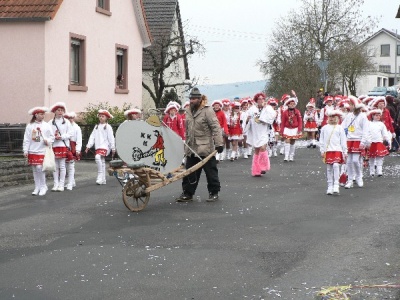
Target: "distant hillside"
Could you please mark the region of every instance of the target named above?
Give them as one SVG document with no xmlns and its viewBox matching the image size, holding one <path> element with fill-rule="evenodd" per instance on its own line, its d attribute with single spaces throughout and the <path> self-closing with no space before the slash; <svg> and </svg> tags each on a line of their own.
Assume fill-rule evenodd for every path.
<svg viewBox="0 0 400 300">
<path fill-rule="evenodd" d="M 236 97 L 240 97 L 240 98 L 249 96 L 252 97 L 257 93 L 265 90 L 267 84 L 267 80 L 262 80 L 258 81 L 240 82 L 224 84 L 206 85 L 202 85 L 198 86 L 201 93 L 206 95 L 209 100 L 213 100 L 227 98 L 232 100 Z"/>
</svg>

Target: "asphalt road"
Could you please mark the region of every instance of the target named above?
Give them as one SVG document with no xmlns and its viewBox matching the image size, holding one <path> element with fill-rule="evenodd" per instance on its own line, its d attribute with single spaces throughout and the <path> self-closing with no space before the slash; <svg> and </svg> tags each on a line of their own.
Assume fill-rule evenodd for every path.
<svg viewBox="0 0 400 300">
<path fill-rule="evenodd" d="M 322 286 L 399 283 L 400 251 L 400 210 L 399 187 L 400 173 L 399 156 L 391 156 L 386 159 L 384 168 L 385 176 L 380 178 L 365 178 L 365 188 L 342 189 L 339 196 L 326 196 L 325 166 L 320 160 L 317 149 L 297 149 L 295 162 L 284 163 L 282 156 L 271 159 L 271 171 L 261 178 L 250 177 L 251 159 L 220 163 L 221 200 L 214 203 L 205 202 L 207 195 L 205 175 L 201 177 L 198 194 L 202 199 L 186 204 L 173 201 L 181 192 L 180 181 L 152 192 L 148 206 L 139 213 L 128 212 L 121 199 L 121 188 L 115 178 L 109 177 L 106 186 L 96 186 L 95 181 L 95 162 L 82 162 L 78 164 L 76 190 L 59 193 L 50 192 L 44 197 L 31 197 L 32 186 L 0 189 L 0 299 L 256 299 L 313 299 Z M 399 289 L 364 288 L 350 290 L 359 293 L 351 299 L 400 299 Z"/>
</svg>

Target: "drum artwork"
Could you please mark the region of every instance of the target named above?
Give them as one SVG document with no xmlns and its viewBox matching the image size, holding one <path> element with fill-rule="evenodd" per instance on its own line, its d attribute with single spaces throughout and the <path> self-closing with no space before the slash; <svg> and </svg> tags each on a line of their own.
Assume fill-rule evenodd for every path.
<svg viewBox="0 0 400 300">
<path fill-rule="evenodd" d="M 155 116 L 151 116 L 145 121 L 134 120 L 130 121 L 126 121 L 120 125 L 116 133 L 116 146 L 119 157 L 127 164 L 143 163 L 148 167 L 153 169 L 162 173 L 167 173 L 181 165 L 182 159 L 184 155 L 184 146 L 181 138 L 169 128 L 161 125 L 159 118 Z"/>
</svg>

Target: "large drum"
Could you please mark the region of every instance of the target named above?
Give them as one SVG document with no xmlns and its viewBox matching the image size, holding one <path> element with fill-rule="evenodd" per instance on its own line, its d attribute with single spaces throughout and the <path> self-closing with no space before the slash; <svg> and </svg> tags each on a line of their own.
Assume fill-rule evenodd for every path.
<svg viewBox="0 0 400 300">
<path fill-rule="evenodd" d="M 161 125 L 158 117 L 153 116 L 144 121 L 140 121 L 136 120 L 126 121 L 119 126 L 116 133 L 116 147 L 119 157 L 127 164 L 143 163 L 149 167 L 163 173 L 168 173 L 181 165 L 184 153 L 184 146 L 181 138 L 169 128 Z"/>
</svg>

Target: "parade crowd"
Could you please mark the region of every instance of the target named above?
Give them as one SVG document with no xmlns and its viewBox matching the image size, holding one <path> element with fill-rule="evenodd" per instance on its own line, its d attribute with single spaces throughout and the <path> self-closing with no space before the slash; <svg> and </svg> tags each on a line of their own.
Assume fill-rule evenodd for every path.
<svg viewBox="0 0 400 300">
<path fill-rule="evenodd" d="M 317 97 L 309 100 L 303 113 L 298 109 L 298 99 L 294 90 L 278 99 L 267 96 L 263 93 L 257 93 L 254 97 L 214 100 L 209 106 L 207 97 L 194 87 L 188 100 L 182 107 L 179 103 L 171 101 L 164 110 L 163 125 L 170 128 L 191 148 L 201 152 L 202 146 L 206 146 L 204 153 L 199 153 L 202 158 L 217 149 L 215 157 L 196 173 L 183 178 L 183 194 L 176 200 L 182 202 L 192 201 L 202 169 L 206 172 L 209 191 L 209 201 L 217 201 L 220 188 L 218 176 L 217 164 L 227 160 L 233 162 L 241 157 L 245 159 L 252 157 L 251 176 L 260 177 L 271 169 L 270 157 L 283 155 L 283 161 L 289 163 L 295 161 L 296 141 L 301 138 L 307 138 L 307 148 L 319 148 L 321 158 L 326 165 L 327 195 L 339 194 L 339 186 L 349 189 L 355 184 L 359 187 L 363 187 L 363 169 L 368 165 L 369 176 L 383 176 L 384 157 L 388 155 L 390 150 L 395 151 L 399 150 L 398 129 L 398 112 L 393 111 L 394 98 L 390 96 L 383 97 L 324 95 L 319 91 Z M 23 144 L 23 152 L 32 168 L 35 186 L 32 195 L 44 196 L 48 190 L 43 163 L 47 148 L 52 148 L 55 158 L 52 191 L 59 192 L 75 188 L 75 163 L 80 159 L 82 148 L 82 131 L 75 122 L 76 114 L 68 111 L 64 102 L 57 102 L 51 108 L 35 107 L 28 111 L 32 121 L 26 127 Z M 114 117 L 106 110 L 98 110 L 99 123 L 94 127 L 84 151 L 87 153 L 94 146 L 97 169 L 96 184 L 101 185 L 106 184 L 106 168 L 105 157 L 116 152 L 113 130 L 107 121 Z M 194 155 L 186 148 L 184 163 L 188 169 L 199 161 L 199 155 Z M 142 119 L 142 111 L 136 108 L 125 111 L 127 121 Z M 47 112 L 53 113 L 54 117 L 48 122 L 43 121 Z M 194 187 L 189 176 L 195 176 L 196 185 Z"/>
</svg>

